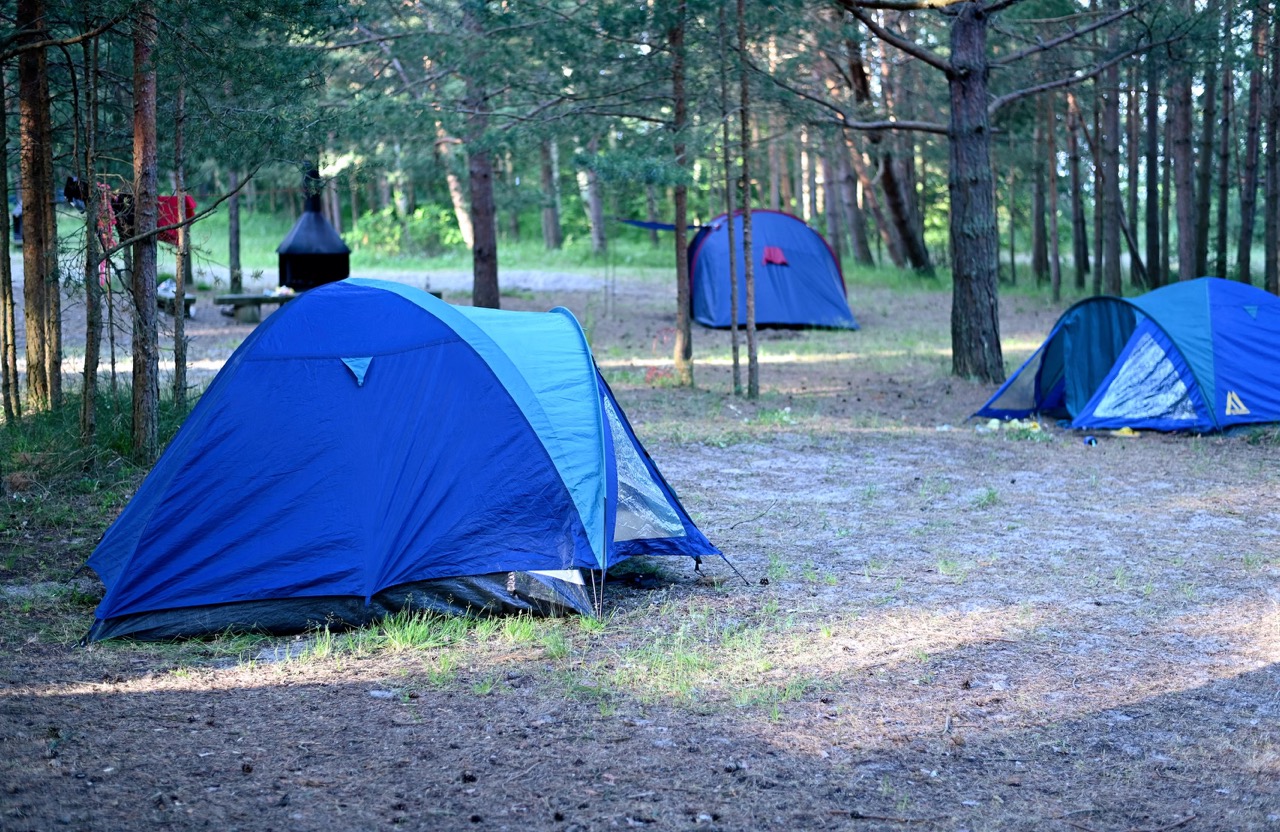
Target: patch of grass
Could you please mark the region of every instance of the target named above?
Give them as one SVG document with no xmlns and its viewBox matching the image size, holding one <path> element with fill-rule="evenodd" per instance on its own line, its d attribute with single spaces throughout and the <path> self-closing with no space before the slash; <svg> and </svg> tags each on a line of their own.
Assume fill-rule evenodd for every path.
<svg viewBox="0 0 1280 832">
<path fill-rule="evenodd" d="M 998 491 L 992 487 L 987 487 L 974 499 L 974 507 L 978 509 L 985 509 L 993 507 L 1000 503 L 1000 499 Z"/>
<path fill-rule="evenodd" d="M 789 573 L 790 567 L 782 558 L 778 553 L 769 553 L 768 560 L 769 561 L 766 573 L 770 581 L 780 581 L 785 579 Z"/>
<path fill-rule="evenodd" d="M 796 420 L 790 406 L 779 409 L 761 409 L 755 415 L 748 420 L 750 424 L 768 427 L 782 427 L 796 424 Z"/>
</svg>

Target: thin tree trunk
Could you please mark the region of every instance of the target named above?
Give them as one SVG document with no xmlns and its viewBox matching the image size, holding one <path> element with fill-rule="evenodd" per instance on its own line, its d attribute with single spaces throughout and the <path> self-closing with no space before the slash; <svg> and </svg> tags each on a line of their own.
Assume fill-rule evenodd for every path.
<svg viewBox="0 0 1280 832">
<path fill-rule="evenodd" d="M 989 383 L 1000 383 L 1005 376 L 999 330 L 998 295 L 998 234 L 995 215 L 988 110 L 987 13 L 980 4 L 958 4 L 950 34 L 952 72 L 948 77 L 951 107 L 949 137 L 950 159 L 949 188 L 951 200 L 950 234 L 953 269 L 952 334 L 953 372 L 960 377 L 973 377 Z"/>
<path fill-rule="evenodd" d="M 858 201 L 858 193 L 859 183 L 850 164 L 849 155 L 842 138 L 837 138 L 833 146 L 833 152 L 836 158 L 837 175 L 840 181 L 844 215 L 855 262 L 861 265 L 873 266 L 874 262 L 868 241 L 865 215 Z"/>
<path fill-rule="evenodd" d="M 441 122 L 436 122 L 436 149 L 445 173 L 447 187 L 460 235 L 468 248 L 474 249 L 476 237 L 471 210 L 467 203 L 466 192 L 460 178 L 455 171 L 452 163 L 453 157 L 453 146 L 459 144 L 458 140 L 448 135 Z"/>
<path fill-rule="evenodd" d="M 1171 260 L 1172 244 L 1172 225 L 1170 216 L 1172 203 L 1172 171 L 1173 167 L 1170 149 L 1172 144 L 1172 119 L 1165 119 L 1163 135 L 1162 185 L 1161 220 L 1161 273 L 1165 283 L 1171 283 L 1173 274 Z"/>
<path fill-rule="evenodd" d="M 1081 164 L 1079 148 L 1079 111 L 1073 95 L 1068 92 L 1067 139 L 1068 167 L 1071 191 L 1072 247 L 1074 274 L 1074 285 L 1077 290 L 1085 290 L 1089 265 L 1087 226 L 1083 202 Z"/>
<path fill-rule="evenodd" d="M 102 275 L 110 276 L 100 271 L 101 251 L 99 232 L 100 205 L 105 201 L 105 193 L 98 188 L 96 166 L 98 105 L 98 43 L 95 39 L 92 45 L 87 41 L 82 42 L 84 84 L 83 129 L 83 163 L 80 172 L 85 210 L 85 241 L 84 278 L 86 305 L 85 349 L 80 420 L 80 442 L 86 448 L 92 448 L 96 442 L 97 428 L 96 416 L 98 392 L 98 374 L 102 328 Z"/>
<path fill-rule="evenodd" d="M 474 80 L 468 78 L 467 109 L 472 114 L 468 118 L 468 174 L 470 197 L 470 217 L 473 234 L 473 283 L 472 302 L 474 306 L 496 309 L 500 307 L 500 294 L 497 249 L 496 207 L 494 199 L 492 161 L 490 151 L 482 147 L 481 140 L 487 127 L 486 95 Z"/>
<path fill-rule="evenodd" d="M 563 239 L 560 221 L 558 187 L 555 163 L 555 145 L 553 139 L 540 144 L 541 167 L 542 211 L 542 227 L 544 246 L 547 250 L 559 250 L 563 244 Z"/>
<path fill-rule="evenodd" d="M 1055 97 L 1051 92 L 1046 98 L 1047 156 L 1051 167 L 1047 192 L 1049 225 L 1049 263 L 1052 298 L 1055 303 L 1061 301 L 1061 263 L 1060 240 L 1058 222 L 1058 192 L 1056 170 L 1057 161 Z"/>
<path fill-rule="evenodd" d="M 132 282 L 133 292 L 133 452 L 136 461 L 145 466 L 154 462 L 158 449 L 158 409 L 159 405 L 156 285 L 157 247 L 155 232 L 157 220 L 156 76 L 153 57 L 157 34 L 154 2 L 143 0 L 135 14 L 133 33 L 134 145 L 133 149 L 135 213 L 135 233 L 143 237 L 134 245 Z"/>
<path fill-rule="evenodd" d="M 903 245 L 894 225 L 887 220 L 885 213 L 876 196 L 871 174 L 862 155 L 850 141 L 846 140 L 850 159 L 858 179 L 865 206 L 874 216 L 878 233 L 878 239 L 882 240 L 889 253 L 890 261 L 898 268 L 906 268 L 907 263 Z"/>
<path fill-rule="evenodd" d="M 750 112 L 749 79 L 746 60 L 740 66 L 740 129 L 743 193 L 743 241 L 744 277 L 746 296 L 746 329 L 748 352 L 748 374 L 747 397 L 753 400 L 758 399 L 760 391 L 758 351 L 756 334 L 756 293 L 752 241 L 752 203 L 750 162 Z M 737 0 L 737 43 L 739 54 L 745 55 L 747 51 L 747 35 L 745 9 L 745 0 Z"/>
<path fill-rule="evenodd" d="M 1234 18 L 1234 3 L 1229 0 L 1223 2 L 1223 28 L 1224 62 L 1221 87 L 1222 109 L 1219 121 L 1220 131 L 1218 144 L 1217 179 L 1217 205 L 1214 273 L 1221 278 L 1227 278 L 1227 245 L 1228 205 L 1230 181 L 1231 123 L 1234 116 L 1233 44 L 1232 25 Z"/>
<path fill-rule="evenodd" d="M 1106 246 L 1104 226 L 1106 214 L 1107 199 L 1104 181 L 1106 163 L 1099 144 L 1090 142 L 1089 152 L 1093 162 L 1093 182 L 1094 188 L 1093 219 L 1094 243 L 1092 273 L 1092 292 L 1096 295 L 1102 294 L 1105 271 L 1104 261 Z M 1100 136 L 1102 132 L 1102 123 L 1103 95 L 1097 94 L 1094 98 L 1094 104 L 1092 115 L 1094 136 Z M 1082 119 L 1081 128 L 1086 137 L 1089 135 L 1089 127 Z"/>
<path fill-rule="evenodd" d="M 736 396 L 742 396 L 739 325 L 739 287 L 734 226 L 736 181 L 733 175 L 733 168 L 730 123 L 730 105 L 727 56 L 731 54 L 728 41 L 725 8 L 721 5 L 718 12 L 720 93 L 725 194 L 725 214 L 727 219 L 729 280 L 730 284 L 732 375 L 732 393 Z M 775 155 L 773 141 L 769 143 L 771 166 L 771 180 L 776 176 L 776 168 L 771 164 Z M 777 195 L 776 182 L 772 192 Z"/>
<path fill-rule="evenodd" d="M 0 394 L 6 426 L 12 426 L 22 413 L 16 359 L 16 304 L 10 255 L 10 214 L 6 207 L 0 220 Z M 7 149 L 8 132 L 7 127 L 7 96 L 4 73 L 0 71 L 0 147 Z M 5 163 L 0 165 L 0 193 L 9 194 L 8 166 L 6 157 Z"/>
<path fill-rule="evenodd" d="M 1118 65 L 1114 65 L 1104 72 L 1104 96 L 1101 115 L 1102 133 L 1100 137 L 1101 151 L 1100 171 L 1103 182 L 1103 290 L 1107 295 L 1120 296 L 1123 292 L 1121 272 L 1120 218 L 1122 206 L 1120 186 L 1120 81 Z M 1111 26 L 1107 34 L 1107 52 L 1114 55 L 1119 49 L 1119 33 L 1117 27 Z M 1107 0 L 1105 7 L 1113 12 L 1119 9 L 1119 0 Z"/>
<path fill-rule="evenodd" d="M 657 187 L 653 184 L 647 184 L 645 189 L 646 193 L 646 205 L 647 221 L 651 223 L 656 223 L 659 221 L 658 212 L 658 194 Z M 648 232 L 651 244 L 655 248 L 660 247 L 660 237 L 657 228 L 651 228 Z"/>
<path fill-rule="evenodd" d="M 1032 272 L 1038 286 L 1049 279 L 1049 270 L 1046 216 L 1046 162 L 1044 156 L 1044 128 L 1038 117 L 1033 130 L 1032 147 L 1033 158 L 1032 169 L 1032 213 L 1031 217 L 1032 247 Z"/>
<path fill-rule="evenodd" d="M 232 193 L 228 200 L 228 231 L 230 286 L 230 292 L 234 294 L 242 293 L 243 287 L 241 257 L 241 234 L 240 197 L 238 190 L 240 182 L 238 169 L 232 168 L 229 172 L 229 182 Z"/>
<path fill-rule="evenodd" d="M 781 162 L 782 156 L 780 152 L 776 135 L 777 131 L 775 120 L 771 117 L 768 122 L 768 128 L 770 132 L 770 137 L 767 146 L 767 159 L 769 167 L 770 197 L 770 209 L 777 211 L 782 209 L 781 187 L 783 175 Z"/>
<path fill-rule="evenodd" d="M 922 275 L 930 277 L 935 276 L 935 270 L 923 240 L 918 234 L 903 187 L 897 175 L 897 166 L 891 152 L 886 151 L 881 156 L 879 173 L 889 215 L 901 241 L 907 261 L 914 270 Z"/>
<path fill-rule="evenodd" d="M 1127 182 L 1126 194 L 1127 208 L 1126 214 L 1133 227 L 1133 233 L 1137 235 L 1139 223 L 1139 178 L 1141 118 L 1139 100 L 1138 66 L 1132 65 L 1129 73 L 1126 115 L 1126 160 Z M 1136 268 L 1131 262 L 1130 271 L 1130 285 L 1136 287 L 1143 286 Z"/>
<path fill-rule="evenodd" d="M 175 297 L 173 310 L 174 326 L 174 352 L 173 401 L 178 412 L 182 413 L 186 407 L 187 374 L 186 370 L 185 297 L 187 289 L 187 272 L 190 266 L 190 227 L 184 225 L 177 228 L 178 236 L 175 269 Z M 175 95 L 174 144 L 174 171 L 179 222 L 186 219 L 185 134 L 186 108 L 186 87 L 184 81 L 180 81 Z"/>
<path fill-rule="evenodd" d="M 1266 153 L 1266 204 L 1264 218 L 1264 288 L 1274 295 L 1280 295 L 1280 145 L 1280 63 L 1280 18 L 1273 19 L 1271 59 L 1270 112 L 1267 120 Z"/>
<path fill-rule="evenodd" d="M 599 176 L 593 167 L 587 167 L 581 174 L 581 192 L 589 224 L 593 255 L 602 256 L 606 253 L 607 245 L 604 224 L 604 207 Z M 598 151 L 598 139 L 593 137 L 588 144 L 587 151 L 592 159 L 596 158 Z"/>
<path fill-rule="evenodd" d="M 839 191 L 831 156 L 831 140 L 829 136 L 823 143 L 823 152 L 821 156 L 821 163 L 823 179 L 824 209 L 827 239 L 836 258 L 838 264 L 841 260 L 843 248 L 841 228 L 842 228 Z"/>
<path fill-rule="evenodd" d="M 1010 272 L 1010 285 L 1017 285 L 1016 232 L 1017 225 L 1016 214 L 1016 205 L 1017 195 L 1015 181 L 1016 181 L 1015 166 L 1009 165 L 1007 180 L 1008 195 L 1008 238 L 1009 244 L 1008 248 Z"/>
<path fill-rule="evenodd" d="M 1240 201 L 1240 228 L 1237 253 L 1237 279 L 1245 283 L 1252 283 L 1251 260 L 1256 212 L 1259 154 L 1259 136 L 1262 118 L 1262 95 L 1267 52 L 1267 23 L 1270 4 L 1265 0 L 1255 0 L 1253 11 L 1252 36 L 1252 62 L 1250 70 L 1244 155 L 1240 162 L 1241 172 Z"/>
<path fill-rule="evenodd" d="M 1201 139 L 1196 172 L 1195 233 L 1196 240 L 1195 259 L 1195 275 L 1200 276 L 1208 275 L 1208 254 L 1214 159 L 1215 155 L 1214 136 L 1217 127 L 1216 121 L 1218 83 L 1216 63 L 1210 61 L 1206 70 L 1202 100 L 1202 110 Z"/>
<path fill-rule="evenodd" d="M 1146 94 L 1145 211 L 1146 262 L 1148 270 L 1148 288 L 1154 289 L 1162 285 L 1165 279 L 1161 267 L 1161 249 L 1160 196 L 1159 178 L 1160 173 L 1159 134 L 1159 82 L 1154 57 L 1149 54 L 1146 58 Z"/>
<path fill-rule="evenodd" d="M 676 329 L 673 359 L 677 383 L 683 386 L 694 386 L 687 231 L 688 215 L 688 193 L 683 177 L 674 189 L 675 231 L 675 247 L 677 287 Z M 687 103 L 685 84 L 685 28 L 688 11 L 685 0 L 680 0 L 675 9 L 676 20 L 667 35 L 672 57 L 673 132 L 674 136 L 673 150 L 677 167 L 683 173 L 689 164 L 686 153 Z"/>
<path fill-rule="evenodd" d="M 1174 166 L 1176 201 L 1178 277 L 1181 282 L 1198 276 L 1197 265 L 1195 170 L 1192 134 L 1192 94 L 1189 70 L 1180 67 L 1175 74 L 1171 89 L 1172 158 Z"/>
</svg>

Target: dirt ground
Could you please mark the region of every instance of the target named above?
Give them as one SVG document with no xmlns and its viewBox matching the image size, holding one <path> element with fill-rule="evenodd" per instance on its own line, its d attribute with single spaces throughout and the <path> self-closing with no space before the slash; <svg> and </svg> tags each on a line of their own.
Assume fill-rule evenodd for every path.
<svg viewBox="0 0 1280 832">
<path fill-rule="evenodd" d="M 1280 450 L 1274 432 L 1216 437 L 1099 435 L 1094 446 L 1064 429 L 979 431 L 966 418 L 992 391 L 948 376 L 946 292 L 854 287 L 850 297 L 861 332 L 762 332 L 762 399 L 754 404 L 729 395 L 728 334 L 695 331 L 697 391 L 669 386 L 671 289 L 663 282 L 621 279 L 615 284 L 512 287 L 503 305 L 534 310 L 565 304 L 583 321 L 599 363 L 650 452 L 702 529 L 733 563 L 708 562 L 699 574 L 683 563 L 648 564 L 608 587 L 604 623 L 570 620 L 479 627 L 411 645 L 304 638 L 156 645 L 109 643 L 78 649 L 101 586 L 78 578 L 73 603 L 44 606 L 42 591 L 12 567 L 0 579 L 0 829 L 406 829 L 593 830 L 620 828 L 735 830 L 1263 830 L 1280 828 Z M 1060 309 L 1015 293 L 1001 301 L 1006 356 L 1025 357 Z M 251 328 L 211 314 L 207 303 L 189 330 L 198 367 L 214 368 Z M 0 537 L 14 565 L 34 550 L 74 571 L 93 541 Z M 10 518 L 19 519 L 25 496 L 8 495 Z"/>
</svg>

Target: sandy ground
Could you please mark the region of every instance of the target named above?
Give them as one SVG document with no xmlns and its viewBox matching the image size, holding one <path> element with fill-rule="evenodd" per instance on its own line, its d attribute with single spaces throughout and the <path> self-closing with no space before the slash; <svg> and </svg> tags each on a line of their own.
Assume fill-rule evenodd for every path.
<svg viewBox="0 0 1280 832">
<path fill-rule="evenodd" d="M 1267 437 L 1099 436 L 1096 446 L 1065 430 L 978 432 L 965 418 L 992 391 L 947 375 L 948 357 L 935 346 L 949 316 L 945 293 L 856 289 L 851 300 L 864 330 L 851 334 L 776 332 L 762 334 L 762 401 L 730 397 L 726 334 L 696 331 L 698 391 L 669 388 L 670 287 L 623 280 L 607 298 L 600 283 L 527 289 L 503 299 L 510 308 L 571 307 L 587 327 L 597 359 L 654 458 L 699 524 L 746 580 L 721 563 L 663 566 L 663 579 L 610 585 L 605 627 L 550 621 L 534 637 L 476 630 L 457 643 L 400 649 L 317 649 L 316 639 L 280 640 L 236 648 L 104 644 L 87 650 L 72 646 L 92 618 L 92 601 L 38 629 L 39 611 L 10 593 L 0 606 L 0 829 L 606 829 L 1267 830 L 1280 825 L 1280 447 Z M 1006 354 L 1023 356 L 1047 330 L 1058 310 L 1015 295 L 1002 303 Z M 250 329 L 199 307 L 190 331 L 194 353 L 215 365 Z M 83 558 L 93 543 L 17 538 L 0 543 Z"/>
</svg>

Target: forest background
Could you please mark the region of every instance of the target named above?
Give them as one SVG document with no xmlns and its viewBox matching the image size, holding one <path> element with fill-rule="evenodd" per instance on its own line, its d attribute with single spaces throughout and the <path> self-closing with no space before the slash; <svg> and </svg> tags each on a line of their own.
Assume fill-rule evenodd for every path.
<svg viewBox="0 0 1280 832">
<path fill-rule="evenodd" d="M 104 289 L 124 292 L 132 311 L 131 451 L 145 464 L 158 450 L 157 236 L 177 232 L 176 292 L 188 291 L 193 258 L 226 265 L 231 291 L 242 286 L 241 233 L 246 226 L 285 229 L 301 208 L 303 173 L 316 166 L 324 211 L 352 247 L 358 266 L 470 256 L 476 305 L 500 305 L 500 264 L 567 249 L 576 262 L 606 264 L 619 257 L 670 270 L 677 285 L 674 356 L 678 382 L 693 384 L 685 227 L 746 206 L 794 212 L 822 232 L 845 264 L 952 282 L 952 371 L 992 383 L 1005 378 L 998 319 L 999 283 L 1033 282 L 1051 295 L 1137 291 L 1208 273 L 1277 288 L 1277 127 L 1280 122 L 1280 23 L 1268 0 L 1154 3 L 1107 0 L 908 0 L 801 2 L 333 2 L 321 0 L 222 3 L 22 0 L 4 8 L 5 191 L 22 207 L 26 373 L 20 374 L 9 252 L 0 250 L 0 334 L 4 419 L 64 406 L 61 302 L 67 292 L 82 294 L 87 310 L 85 367 L 75 391 L 83 445 L 95 442 Z M 156 203 L 160 193 L 197 197 L 195 224 L 226 214 L 227 244 L 192 252 L 186 222 L 164 224 Z M 98 221 L 106 193 L 132 196 L 136 223 L 126 230 Z M 181 410 L 189 395 L 182 319 L 176 320 L 173 398 Z M 83 222 L 57 221 L 67 179 L 83 183 Z M 623 233 L 617 217 L 675 222 L 674 235 Z M 758 392 L 753 327 L 746 321 L 750 396 Z"/>
</svg>

